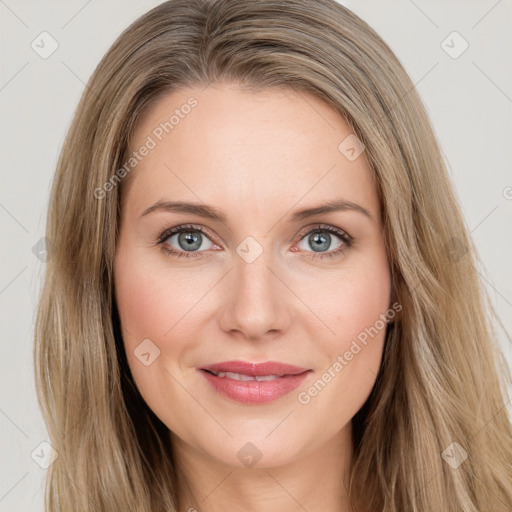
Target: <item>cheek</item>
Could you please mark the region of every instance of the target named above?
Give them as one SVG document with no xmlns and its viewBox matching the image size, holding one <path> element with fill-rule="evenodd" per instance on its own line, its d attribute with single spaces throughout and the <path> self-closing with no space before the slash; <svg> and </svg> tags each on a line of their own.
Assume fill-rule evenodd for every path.
<svg viewBox="0 0 512 512">
<path fill-rule="evenodd" d="M 343 370 L 351 380 L 351 384 L 358 382 L 366 388 L 371 387 L 379 369 L 385 335 L 391 308 L 390 302 L 391 280 L 387 265 L 387 259 L 381 258 L 376 260 L 374 264 L 365 266 L 364 272 L 347 283 L 347 289 L 341 299 L 342 308 L 337 317 L 337 328 L 340 332 L 341 336 L 338 348 L 338 355 L 342 355 L 345 366 Z"/>
<path fill-rule="evenodd" d="M 311 309 L 318 311 L 318 316 L 329 329 L 325 335 L 315 338 L 311 332 L 310 337 L 316 340 L 315 350 L 323 356 L 323 364 L 311 386 L 305 389 L 299 400 L 303 404 L 309 404 L 308 409 L 320 415 L 329 410 L 332 415 L 332 426 L 346 423 L 361 407 L 370 393 L 379 370 L 387 327 L 386 314 L 389 320 L 393 318 L 395 313 L 390 304 L 391 279 L 386 255 L 384 251 L 375 251 L 371 258 L 354 260 L 353 265 L 348 265 L 331 279 L 322 281 L 322 289 L 313 287 L 308 291 Z"/>
<path fill-rule="evenodd" d="M 121 252 L 116 256 L 115 269 L 115 282 L 116 298 L 121 324 L 125 351 L 135 379 L 148 379 L 148 369 L 165 368 L 172 372 L 183 365 L 183 359 L 200 341 L 200 337 L 193 334 L 194 329 L 198 328 L 197 316 L 200 311 L 205 291 L 213 287 L 211 275 L 195 273 L 192 280 L 190 270 L 170 269 L 158 260 L 140 255 L 135 251 L 125 253 Z M 157 354 L 156 363 L 146 367 L 136 357 L 145 345 L 148 349 L 143 353 Z"/>
<path fill-rule="evenodd" d="M 334 272 L 331 278 L 316 280 L 317 286 L 308 286 L 305 294 L 308 298 L 308 303 L 328 329 L 324 340 L 329 340 L 328 345 L 339 350 L 366 329 L 371 327 L 391 306 L 389 302 L 391 287 L 391 279 L 386 254 L 381 252 L 376 252 L 369 258 L 359 260 L 355 258 L 351 264 L 340 268 L 339 272 Z"/>
<path fill-rule="evenodd" d="M 174 376 L 180 374 L 176 370 L 180 366 L 182 355 L 190 346 L 190 337 L 185 336 L 187 313 L 193 305 L 196 293 L 179 280 L 179 274 L 174 273 L 171 280 L 168 272 L 163 272 L 144 258 L 138 258 L 136 254 L 131 254 L 126 258 L 120 253 L 116 260 L 115 271 L 116 301 L 121 322 L 123 342 L 129 366 L 137 387 L 148 406 L 166 423 L 170 425 L 169 418 L 159 414 L 168 410 L 167 404 L 171 401 L 178 409 L 183 400 L 179 386 L 172 386 Z"/>
<path fill-rule="evenodd" d="M 135 250 L 132 254 L 125 254 L 121 253 L 117 256 L 115 268 L 116 299 L 123 328 L 127 337 L 131 342 L 146 338 L 154 339 L 155 343 L 162 344 L 165 339 L 170 339 L 176 329 L 179 329 L 181 320 L 186 318 L 187 313 L 200 298 L 200 292 L 201 282 L 200 277 L 195 277 L 193 283 L 190 282 L 190 274 L 185 275 L 175 270 L 171 271 L 156 260 L 139 256 Z"/>
<path fill-rule="evenodd" d="M 335 316 L 335 330 L 344 340 L 357 337 L 375 324 L 389 308 L 390 284 L 389 276 L 385 272 L 379 273 L 371 270 L 362 277 L 347 280 L 342 292 L 339 293 L 337 303 L 340 309 L 332 312 Z M 380 321 L 378 325 L 382 326 Z"/>
<path fill-rule="evenodd" d="M 121 248 L 116 255 L 115 264 L 115 289 L 116 301 L 121 324 L 123 341 L 129 365 L 139 388 L 143 389 L 145 381 L 152 378 L 156 367 L 160 365 L 165 354 L 162 350 L 162 342 L 163 336 L 173 324 L 173 309 L 162 294 L 162 288 L 159 284 L 159 280 L 154 270 L 150 271 L 149 265 L 145 263 L 144 258 L 138 257 L 136 251 L 125 251 Z"/>
<path fill-rule="evenodd" d="M 161 296 L 158 286 L 150 279 L 148 274 L 139 271 L 138 267 L 132 267 L 126 273 L 121 266 L 116 282 L 116 299 L 120 317 L 126 351 L 129 357 L 137 345 L 145 339 L 149 339 L 158 345 L 163 332 L 169 328 L 172 319 L 167 315 L 167 323 L 164 323 L 165 313 L 171 311 Z"/>
</svg>

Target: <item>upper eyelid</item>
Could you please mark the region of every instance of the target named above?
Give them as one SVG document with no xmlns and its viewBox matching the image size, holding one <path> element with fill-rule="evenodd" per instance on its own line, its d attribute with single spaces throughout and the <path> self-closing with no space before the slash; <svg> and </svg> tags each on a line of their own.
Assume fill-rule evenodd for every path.
<svg viewBox="0 0 512 512">
<path fill-rule="evenodd" d="M 183 225 L 179 225 L 172 228 L 165 229 L 162 233 L 158 238 L 162 242 L 166 240 L 170 237 L 180 233 L 181 231 L 185 231 L 188 229 L 192 231 L 196 230 L 202 233 L 207 235 L 212 239 L 211 231 L 207 228 L 203 226 L 199 225 L 193 225 L 185 224 Z M 215 238 L 215 235 L 212 236 Z"/>
<path fill-rule="evenodd" d="M 324 230 L 332 232 L 335 234 L 345 235 L 352 240 L 352 236 L 345 230 L 329 224 L 323 223 L 318 223 L 316 224 L 312 224 L 301 229 L 297 234 L 297 236 L 302 236 L 307 234 L 312 231 L 319 230 L 319 231 Z"/>
</svg>

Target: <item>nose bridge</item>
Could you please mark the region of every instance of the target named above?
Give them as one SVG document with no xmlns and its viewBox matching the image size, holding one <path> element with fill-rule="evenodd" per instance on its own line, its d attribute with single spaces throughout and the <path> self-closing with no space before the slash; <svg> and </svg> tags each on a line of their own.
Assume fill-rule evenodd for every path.
<svg viewBox="0 0 512 512">
<path fill-rule="evenodd" d="M 237 249 L 238 256 L 235 260 L 235 275 L 237 292 L 242 294 L 241 299 L 247 293 L 255 299 L 266 297 L 269 298 L 272 294 L 272 287 L 271 283 L 275 278 L 269 268 L 275 266 L 273 261 L 272 251 L 268 243 L 265 247 L 259 242 L 257 247 L 255 243 L 250 241 L 242 243 Z"/>
<path fill-rule="evenodd" d="M 247 337 L 256 338 L 263 336 L 269 331 L 281 330 L 285 327 L 289 317 L 287 302 L 286 291 L 278 278 L 274 275 L 276 264 L 274 260 L 274 252 L 271 246 L 271 237 L 258 240 L 248 236 L 237 248 L 233 259 L 234 267 L 227 282 L 226 302 L 224 306 L 223 323 L 223 328 L 227 330 L 237 330 L 243 332 Z"/>
</svg>

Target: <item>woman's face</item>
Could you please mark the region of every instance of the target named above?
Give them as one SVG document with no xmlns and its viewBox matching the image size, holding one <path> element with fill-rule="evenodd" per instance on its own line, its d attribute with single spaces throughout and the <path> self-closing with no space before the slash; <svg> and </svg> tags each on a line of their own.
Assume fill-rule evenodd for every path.
<svg viewBox="0 0 512 512">
<path fill-rule="evenodd" d="M 245 92 L 232 84 L 216 84 L 205 89 L 189 88 L 168 94 L 148 111 L 138 126 L 131 148 L 134 152 L 129 186 L 124 192 L 121 223 L 115 261 L 115 290 L 127 357 L 135 382 L 148 405 L 169 428 L 174 442 L 197 454 L 234 466 L 276 466 L 312 453 L 350 429 L 350 420 L 362 406 L 373 387 L 380 364 L 390 303 L 390 275 L 376 189 L 364 152 L 348 125 L 332 108 L 310 95 L 285 89 Z M 261 365 L 269 361 L 295 367 Z M 182 233 L 171 233 L 169 229 L 185 226 Z"/>
</svg>

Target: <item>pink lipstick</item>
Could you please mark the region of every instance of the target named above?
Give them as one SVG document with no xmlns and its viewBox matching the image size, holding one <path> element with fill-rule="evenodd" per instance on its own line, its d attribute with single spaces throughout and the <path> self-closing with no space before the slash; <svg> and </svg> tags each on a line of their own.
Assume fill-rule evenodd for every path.
<svg viewBox="0 0 512 512">
<path fill-rule="evenodd" d="M 279 399 L 298 387 L 304 380 L 311 370 L 283 363 L 271 361 L 260 363 L 254 363 L 242 361 L 227 361 L 200 368 L 201 372 L 216 391 L 233 400 L 248 404 L 262 404 Z"/>
</svg>

